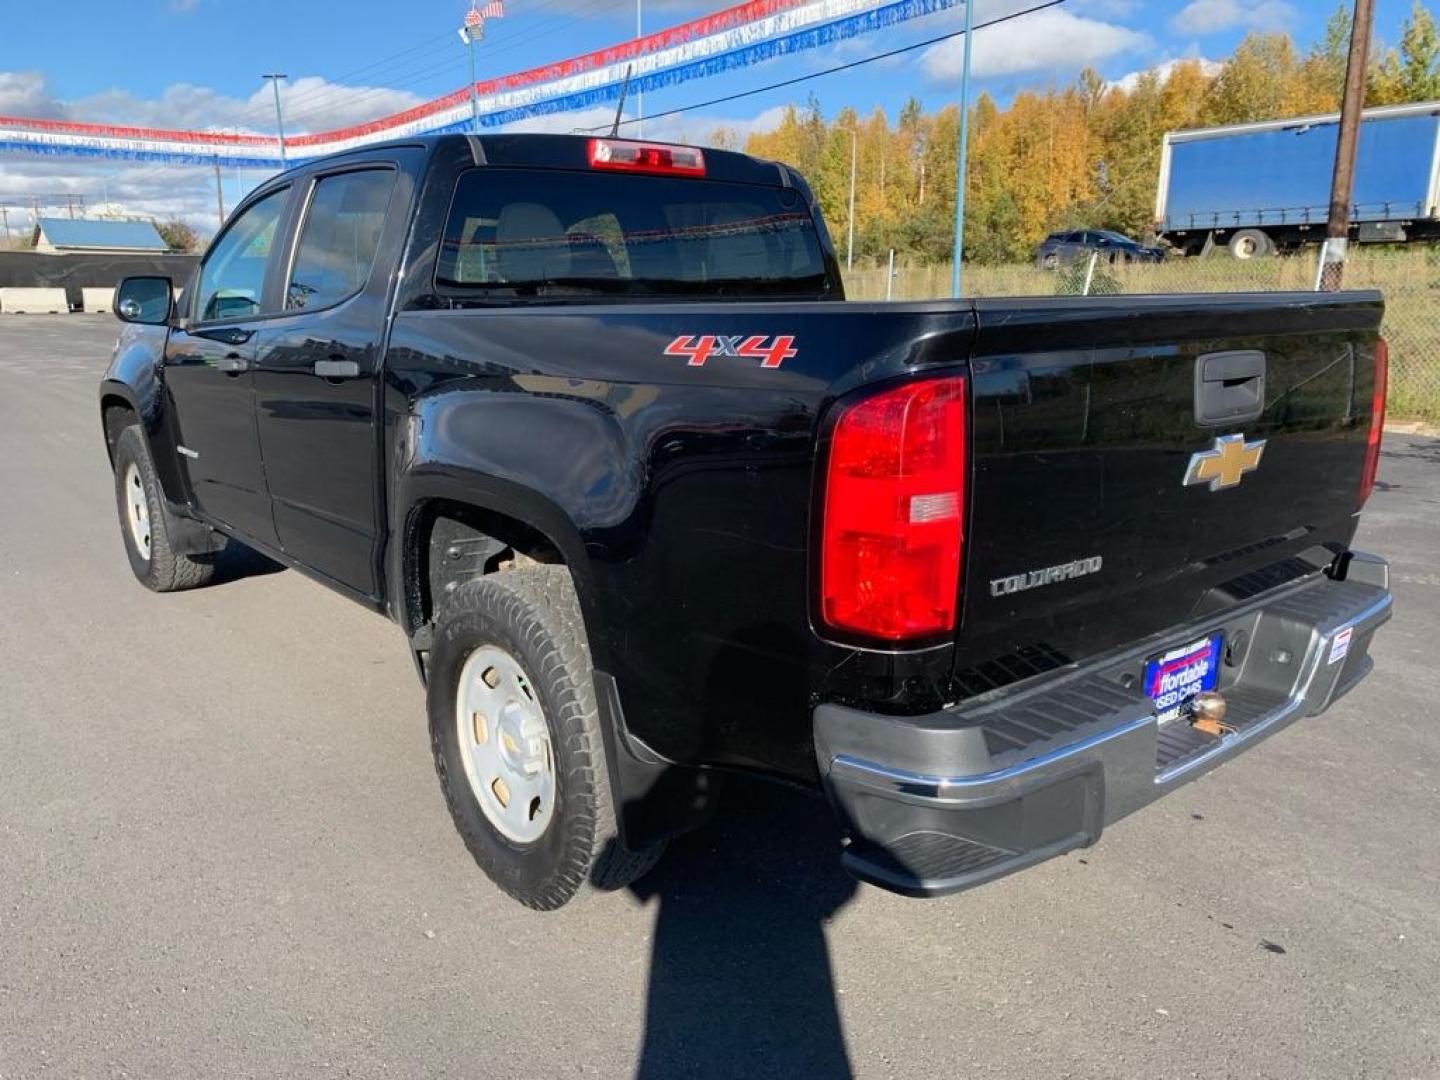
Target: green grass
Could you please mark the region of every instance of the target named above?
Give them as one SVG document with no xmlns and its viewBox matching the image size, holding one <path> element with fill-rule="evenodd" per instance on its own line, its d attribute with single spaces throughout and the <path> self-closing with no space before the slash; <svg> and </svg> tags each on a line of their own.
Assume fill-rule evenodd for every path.
<svg viewBox="0 0 1440 1080">
<path fill-rule="evenodd" d="M 1390 345 L 1391 373 L 1388 413 L 1392 419 L 1440 421 L 1440 249 L 1358 249 L 1347 264 L 1345 287 L 1357 289 L 1377 288 L 1385 295 L 1386 315 L 1382 331 Z M 1314 287 L 1317 253 L 1313 250 L 1295 256 L 1239 262 L 1223 255 L 1209 258 L 1173 259 L 1161 264 L 1097 268 L 1095 290 L 1128 294 L 1246 291 L 1308 291 Z M 963 291 L 970 296 L 1050 296 L 1083 278 L 1083 270 L 1059 274 L 1024 264 L 996 266 L 966 265 Z M 950 265 L 898 266 L 891 298 L 898 300 L 943 297 L 950 295 Z M 854 299 L 885 298 L 885 266 L 858 266 L 846 276 L 847 295 Z"/>
</svg>

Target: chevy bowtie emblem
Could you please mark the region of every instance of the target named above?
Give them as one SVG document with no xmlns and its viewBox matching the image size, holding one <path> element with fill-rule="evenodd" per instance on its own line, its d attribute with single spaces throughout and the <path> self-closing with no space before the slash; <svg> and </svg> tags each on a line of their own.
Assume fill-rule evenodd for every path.
<svg viewBox="0 0 1440 1080">
<path fill-rule="evenodd" d="M 1243 476 L 1258 469 L 1266 443 L 1265 439 L 1247 443 L 1243 434 L 1216 437 L 1213 448 L 1192 454 L 1184 481 L 1186 486 L 1208 483 L 1212 492 L 1238 486 Z"/>
</svg>

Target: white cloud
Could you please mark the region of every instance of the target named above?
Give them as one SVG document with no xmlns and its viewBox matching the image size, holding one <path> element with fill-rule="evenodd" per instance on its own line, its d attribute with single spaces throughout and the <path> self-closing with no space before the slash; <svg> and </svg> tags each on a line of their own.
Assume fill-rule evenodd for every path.
<svg viewBox="0 0 1440 1080">
<path fill-rule="evenodd" d="M 243 99 L 221 94 L 210 88 L 181 83 L 168 86 L 158 98 L 144 98 L 117 88 L 64 104 L 66 114 L 76 119 L 182 129 L 255 131 L 274 133 L 274 93 L 266 83 Z M 409 108 L 424 100 L 412 93 L 384 88 L 335 84 L 315 75 L 288 80 L 281 88 L 281 100 L 287 135 L 323 130 L 371 120 Z"/>
<path fill-rule="evenodd" d="M 735 134 L 741 147 L 749 134 L 773 130 L 780 124 L 787 106 L 777 106 L 764 110 L 753 117 L 735 118 L 682 114 L 644 121 L 643 129 L 644 137 L 662 141 L 705 143 L 716 130 L 722 128 Z M 615 115 L 614 107 L 598 106 L 579 111 L 536 117 L 514 122 L 499 129 L 507 132 L 556 133 L 591 133 L 593 129 L 606 129 L 613 123 Z M 632 122 L 635 116 L 633 109 L 627 109 L 620 130 L 622 137 L 637 137 L 637 125 Z"/>
<path fill-rule="evenodd" d="M 1098 64 L 1113 57 L 1150 48 L 1152 42 L 1148 35 L 1120 25 L 1076 15 L 1062 8 L 1052 8 L 977 31 L 973 48 L 972 76 L 980 78 L 1016 75 L 1040 71 L 1073 71 Z M 954 83 L 960 78 L 963 56 L 963 38 L 956 37 L 924 51 L 920 64 L 923 75 L 934 84 Z"/>
<path fill-rule="evenodd" d="M 38 72 L 10 72 L 0 71 L 0 115 L 21 116 L 52 119 L 64 117 L 65 113 L 63 105 L 49 94 L 44 82 L 44 76 Z"/>
<path fill-rule="evenodd" d="M 162 220 L 179 216 L 206 235 L 216 228 L 214 173 L 208 168 L 19 157 L 6 160 L 0 170 L 0 206 L 8 207 L 11 232 L 18 235 L 31 226 L 31 197 L 44 195 L 41 213 L 64 213 L 66 202 L 53 197 L 68 192 L 83 196 L 87 208 L 106 202 L 121 205 L 127 212 Z M 217 128 L 273 133 L 273 98 L 267 85 L 246 98 L 227 97 L 207 88 L 182 85 L 169 87 L 159 98 L 147 99 L 116 90 L 65 103 L 51 95 L 39 73 L 0 71 L 0 114 L 179 128 Z M 389 90 L 337 86 L 315 76 L 292 80 L 282 92 L 288 134 L 309 128 L 319 130 L 375 118 L 413 105 L 419 99 Z M 783 106 L 746 117 L 678 115 L 645 122 L 644 135 L 660 140 L 705 143 L 718 127 L 733 131 L 742 146 L 749 133 L 774 129 L 783 117 Z M 533 118 L 506 126 L 500 130 L 566 133 L 610 124 L 614 117 L 614 106 L 599 106 L 581 111 Z M 268 176 L 268 171 L 226 169 L 223 173 L 227 209 L 245 191 Z M 636 125 L 628 124 L 621 133 L 634 135 Z M 634 118 L 633 103 L 624 116 Z"/>
<path fill-rule="evenodd" d="M 1192 0 L 1171 19 L 1171 27 L 1180 33 L 1197 34 L 1208 34 L 1235 28 L 1266 31 L 1287 29 L 1296 21 L 1297 13 L 1296 8 L 1286 0 Z"/>
<path fill-rule="evenodd" d="M 1066 5 L 1069 11 L 1092 15 L 1102 18 L 1123 18 L 1132 15 L 1142 7 L 1141 0 L 1072 0 Z"/>
<path fill-rule="evenodd" d="M 206 234 L 216 229 L 214 173 L 209 169 L 128 164 L 97 166 L 79 160 L 8 159 L 0 171 L 0 206 L 6 206 L 12 234 L 20 234 L 32 224 L 31 200 L 39 196 L 41 216 L 66 213 L 66 200 L 55 197 L 68 191 L 82 197 L 87 209 L 108 201 L 123 208 L 126 213 L 163 220 L 179 216 Z M 227 208 L 238 195 L 235 170 L 224 170 Z M 249 172 L 241 179 L 246 189 L 263 179 L 265 173 Z"/>
<path fill-rule="evenodd" d="M 83 195 L 88 206 L 107 201 L 124 205 L 129 212 L 163 219 L 178 215 L 208 233 L 215 228 L 214 178 L 211 170 L 153 165 L 93 164 L 77 160 L 11 158 L 0 169 L 0 204 L 9 208 L 11 229 L 29 227 L 31 196 L 72 192 Z M 225 95 L 206 87 L 178 84 L 170 86 L 157 98 L 144 98 L 124 90 L 112 90 L 65 102 L 52 94 L 38 72 L 0 72 L 0 115 L 183 129 L 222 130 L 269 134 L 274 132 L 273 92 L 265 84 L 243 99 Z M 411 107 L 422 100 L 416 95 L 384 88 L 338 85 L 314 75 L 291 80 L 281 89 L 287 134 L 322 130 L 370 120 Z M 226 203 L 265 175 L 260 172 L 245 172 L 237 183 L 235 171 L 225 169 Z"/>
<path fill-rule="evenodd" d="M 1177 67 L 1183 64 L 1198 62 L 1203 73 L 1208 76 L 1217 76 L 1224 66 L 1223 62 L 1214 61 L 1198 57 L 1183 57 L 1164 61 L 1150 68 L 1136 70 L 1109 82 L 1108 87 L 1129 92 L 1134 89 L 1143 75 L 1152 72 L 1158 75 L 1161 83 L 1166 82 Z"/>
<path fill-rule="evenodd" d="M 250 131 L 269 134 L 274 132 L 273 90 L 266 83 L 244 98 L 224 95 L 210 88 L 183 83 L 171 84 L 156 98 L 141 97 L 127 90 L 114 89 L 67 101 L 52 95 L 41 72 L 0 72 L 0 114 L 18 116 L 179 129 Z M 314 75 L 288 80 L 281 92 L 287 134 L 317 131 L 371 120 L 415 106 L 424 100 L 415 94 L 387 88 L 336 84 Z"/>
</svg>

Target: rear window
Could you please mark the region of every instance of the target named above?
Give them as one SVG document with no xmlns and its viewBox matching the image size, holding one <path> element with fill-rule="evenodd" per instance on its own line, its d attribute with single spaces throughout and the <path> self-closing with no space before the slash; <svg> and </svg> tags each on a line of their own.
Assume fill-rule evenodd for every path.
<svg viewBox="0 0 1440 1080">
<path fill-rule="evenodd" d="M 815 299 L 828 293 L 828 281 L 815 224 L 805 201 L 791 189 L 688 178 L 549 170 L 485 168 L 467 171 L 459 179 L 446 226 L 437 271 L 437 287 L 485 298 L 531 298 L 763 296 Z"/>
</svg>

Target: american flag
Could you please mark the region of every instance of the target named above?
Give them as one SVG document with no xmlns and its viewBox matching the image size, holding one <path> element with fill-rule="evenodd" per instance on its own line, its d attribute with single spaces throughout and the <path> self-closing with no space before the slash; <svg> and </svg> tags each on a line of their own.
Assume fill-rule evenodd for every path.
<svg viewBox="0 0 1440 1080">
<path fill-rule="evenodd" d="M 504 11 L 503 0 L 488 0 L 481 10 L 481 15 L 485 18 L 499 18 L 504 17 Z"/>
<path fill-rule="evenodd" d="M 478 28 L 483 26 L 483 17 L 481 12 L 473 6 L 466 12 L 464 19 L 464 25 L 468 28 Z"/>
</svg>

